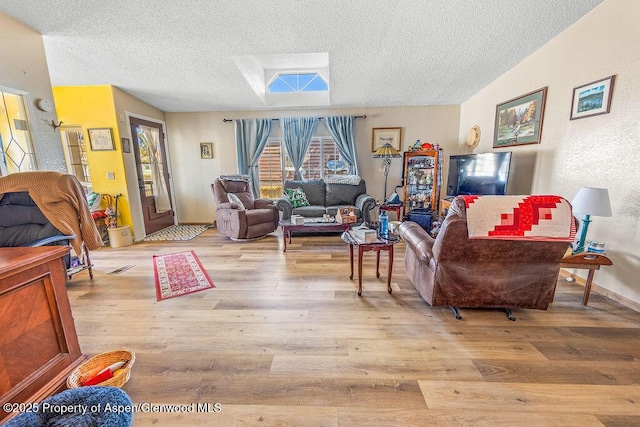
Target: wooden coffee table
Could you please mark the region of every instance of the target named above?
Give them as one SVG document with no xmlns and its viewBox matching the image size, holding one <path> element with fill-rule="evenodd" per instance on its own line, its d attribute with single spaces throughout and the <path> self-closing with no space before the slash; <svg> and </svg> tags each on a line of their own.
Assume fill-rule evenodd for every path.
<svg viewBox="0 0 640 427">
<path fill-rule="evenodd" d="M 295 231 L 312 232 L 347 231 L 353 224 L 345 224 L 334 222 L 308 222 L 298 225 L 294 224 L 289 220 L 283 220 L 278 224 L 282 227 L 283 235 L 283 252 L 286 252 L 287 244 L 287 237 L 291 244 L 291 232 Z"/>
<path fill-rule="evenodd" d="M 362 296 L 362 261 L 364 252 L 371 251 L 376 251 L 376 278 L 380 277 L 379 267 L 380 261 L 380 251 L 387 251 L 389 255 L 387 278 L 387 289 L 389 294 L 392 294 L 391 281 L 394 253 L 393 246 L 401 240 L 397 237 L 393 239 L 379 239 L 379 241 L 374 243 L 363 243 L 358 241 L 347 231 L 340 236 L 345 242 L 349 244 L 350 260 L 350 279 L 353 280 L 354 266 L 353 247 L 358 246 L 358 296 Z"/>
</svg>

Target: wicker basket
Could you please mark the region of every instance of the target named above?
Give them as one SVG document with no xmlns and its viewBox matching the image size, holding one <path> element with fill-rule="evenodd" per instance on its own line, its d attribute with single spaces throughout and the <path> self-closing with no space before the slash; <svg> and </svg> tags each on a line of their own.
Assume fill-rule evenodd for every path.
<svg viewBox="0 0 640 427">
<path fill-rule="evenodd" d="M 127 361 L 126 365 L 122 369 L 125 371 L 118 375 L 98 384 L 101 386 L 114 386 L 120 388 L 129 380 L 132 367 L 135 361 L 135 353 L 127 350 L 116 350 L 95 355 L 79 366 L 71 373 L 67 379 L 67 384 L 68 388 L 76 388 L 81 387 L 80 381 L 84 375 L 98 367 L 104 368 L 121 361 Z"/>
</svg>

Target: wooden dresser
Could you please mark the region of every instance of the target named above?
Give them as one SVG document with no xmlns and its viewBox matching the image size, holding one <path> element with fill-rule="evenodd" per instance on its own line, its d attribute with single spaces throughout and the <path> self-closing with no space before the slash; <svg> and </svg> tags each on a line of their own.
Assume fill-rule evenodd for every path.
<svg viewBox="0 0 640 427">
<path fill-rule="evenodd" d="M 5 403 L 37 402 L 64 389 L 67 376 L 85 359 L 80 350 L 66 288 L 66 271 L 62 259 L 69 250 L 67 246 L 44 246 L 46 247 L 0 248 L 0 423 L 16 414 L 7 414 L 1 407 Z"/>
</svg>

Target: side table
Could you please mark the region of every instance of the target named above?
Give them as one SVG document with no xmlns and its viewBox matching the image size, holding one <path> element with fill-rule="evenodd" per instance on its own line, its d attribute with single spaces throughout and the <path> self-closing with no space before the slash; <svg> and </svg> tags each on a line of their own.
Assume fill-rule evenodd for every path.
<svg viewBox="0 0 640 427">
<path fill-rule="evenodd" d="M 379 206 L 379 210 L 382 211 L 391 211 L 395 212 L 397 221 L 402 221 L 401 212 L 403 206 L 402 202 L 398 204 L 382 204 Z"/>
<path fill-rule="evenodd" d="M 342 234 L 342 240 L 349 244 L 350 260 L 350 279 L 353 280 L 354 266 L 354 260 L 353 247 L 357 245 L 358 251 L 358 296 L 362 296 L 362 261 L 364 252 L 371 251 L 376 251 L 376 278 L 380 277 L 379 267 L 380 261 L 380 251 L 387 251 L 389 255 L 387 278 L 387 289 L 389 294 L 392 294 L 391 281 L 394 253 L 393 246 L 401 240 L 399 238 L 393 239 L 379 239 L 377 242 L 367 243 L 360 242 L 352 236 L 350 232 L 347 231 Z"/>
<path fill-rule="evenodd" d="M 563 268 L 588 269 L 589 271 L 587 277 L 582 301 L 582 305 L 587 306 L 595 270 L 599 270 L 601 266 L 608 266 L 613 265 L 612 260 L 603 254 L 587 252 L 582 252 L 564 257 L 561 262 L 560 267 Z"/>
</svg>

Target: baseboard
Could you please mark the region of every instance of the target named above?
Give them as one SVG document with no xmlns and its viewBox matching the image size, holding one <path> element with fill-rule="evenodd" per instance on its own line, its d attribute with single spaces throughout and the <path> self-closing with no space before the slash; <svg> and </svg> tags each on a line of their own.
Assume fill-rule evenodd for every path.
<svg viewBox="0 0 640 427">
<path fill-rule="evenodd" d="M 598 285 L 592 281 L 591 292 L 595 292 L 610 299 L 619 303 L 635 311 L 640 312 L 640 304 L 622 296 Z M 567 278 L 571 278 L 577 283 L 584 287 L 586 284 L 586 279 L 574 274 L 570 273 L 564 269 L 560 269 L 560 276 Z"/>
</svg>

